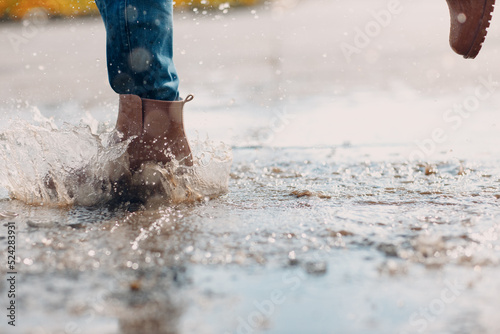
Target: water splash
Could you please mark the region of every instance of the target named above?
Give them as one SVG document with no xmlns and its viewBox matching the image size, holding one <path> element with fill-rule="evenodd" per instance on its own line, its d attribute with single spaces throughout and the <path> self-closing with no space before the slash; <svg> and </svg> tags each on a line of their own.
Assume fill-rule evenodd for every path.
<svg viewBox="0 0 500 334">
<path fill-rule="evenodd" d="M 217 145 L 209 141 L 193 141 L 194 167 L 180 166 L 174 161 L 166 165 L 147 164 L 140 173 L 130 175 L 126 150 L 130 140 L 122 142 L 113 141 L 117 133 L 104 131 L 96 135 L 87 125 L 74 126 L 66 124 L 59 129 L 49 122 L 41 125 L 34 125 L 24 121 L 14 121 L 8 129 L 0 133 L 0 185 L 8 190 L 10 197 L 32 205 L 64 206 L 73 205 L 91 206 L 116 201 L 136 201 L 144 203 L 152 199 L 163 202 L 168 201 L 174 202 L 193 201 L 216 196 L 227 191 L 229 172 L 232 160 L 231 150 L 223 144 Z"/>
</svg>

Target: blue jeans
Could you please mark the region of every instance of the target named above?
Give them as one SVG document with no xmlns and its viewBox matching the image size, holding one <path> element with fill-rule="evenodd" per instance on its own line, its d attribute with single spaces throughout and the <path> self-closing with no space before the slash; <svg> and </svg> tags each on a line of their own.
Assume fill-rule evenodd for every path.
<svg viewBox="0 0 500 334">
<path fill-rule="evenodd" d="M 179 82 L 176 70 L 173 63 L 173 7 L 172 0 L 95 0 L 105 24 L 107 36 L 107 58 L 109 81 L 113 90 L 119 94 L 134 94 L 144 98 L 169 101 L 175 101 L 179 99 L 178 87 Z"/>
</svg>

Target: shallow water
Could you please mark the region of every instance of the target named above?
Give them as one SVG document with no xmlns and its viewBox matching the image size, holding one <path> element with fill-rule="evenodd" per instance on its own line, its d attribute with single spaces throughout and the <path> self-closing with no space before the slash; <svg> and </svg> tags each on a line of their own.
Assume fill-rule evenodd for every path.
<svg viewBox="0 0 500 334">
<path fill-rule="evenodd" d="M 61 94 L 45 94 L 38 80 L 25 80 L 29 70 L 11 80 L 22 89 L 15 93 L 21 102 L 2 96 L 0 226 L 6 232 L 6 222 L 15 222 L 17 230 L 18 326 L 15 330 L 0 321 L 1 333 L 498 333 L 500 242 L 500 171 L 498 69 L 499 34 L 493 24 L 487 44 L 477 62 L 465 62 L 451 54 L 446 44 L 447 12 L 444 2 L 404 3 L 404 11 L 348 65 L 343 58 L 338 45 L 351 39 L 354 29 L 372 21 L 370 9 L 381 10 L 387 2 L 369 0 L 350 3 L 314 0 L 306 2 L 279 2 L 282 7 L 246 9 L 220 18 L 190 14 L 177 16 L 178 65 L 185 91 L 195 91 L 196 99 L 186 106 L 186 122 L 199 173 L 181 174 L 180 200 L 193 185 L 199 190 L 187 202 L 164 199 L 149 201 L 146 206 L 110 202 L 109 189 L 117 166 L 126 166 L 121 159 L 124 147 L 108 141 L 116 113 L 116 96 L 106 92 L 105 69 L 97 62 L 63 90 L 55 84 L 47 85 Z M 89 20 L 75 26 L 65 22 L 56 22 L 25 46 L 19 65 L 9 53 L 1 54 L 3 63 L 23 67 L 50 44 L 57 51 L 58 43 L 75 41 L 75 51 L 103 37 L 101 24 Z M 467 103 L 477 90 L 489 95 L 467 114 L 450 113 L 454 105 Z M 43 63 L 47 82 L 55 81 L 57 68 L 67 69 L 63 55 Z M 57 196 L 43 196 L 44 175 L 50 171 L 60 181 Z M 150 166 L 170 192 L 172 170 Z M 78 63 L 87 64 L 102 56 L 103 50 L 93 53 L 74 52 Z M 73 176 L 83 169 L 93 182 L 82 183 Z M 1 279 L 0 296 L 6 295 L 7 282 Z M 416 26 L 422 16 L 434 25 Z M 0 238 L 3 255 L 8 239 Z M 17 31 L 11 25 L 5 31 Z"/>
<path fill-rule="evenodd" d="M 199 332 L 205 333 L 264 331 L 279 333 L 322 332 L 327 329 L 343 332 L 418 332 L 422 329 L 456 333 L 495 332 L 497 324 L 493 315 L 499 304 L 494 296 L 500 247 L 498 235 L 500 169 L 487 164 L 463 165 L 463 171 L 455 161 L 435 161 L 430 172 L 428 166 L 391 159 L 382 161 L 368 160 L 373 148 L 341 148 L 333 155 L 331 149 L 307 149 L 236 148 L 228 195 L 206 202 L 163 206 L 134 212 L 105 206 L 59 209 L 24 205 L 20 201 L 3 200 L 0 209 L 6 221 L 15 221 L 18 230 L 20 327 L 32 332 L 43 329 L 47 332 L 134 332 L 138 328 L 151 328 L 145 332 Z M 398 152 L 398 147 L 386 148 L 388 152 Z"/>
</svg>

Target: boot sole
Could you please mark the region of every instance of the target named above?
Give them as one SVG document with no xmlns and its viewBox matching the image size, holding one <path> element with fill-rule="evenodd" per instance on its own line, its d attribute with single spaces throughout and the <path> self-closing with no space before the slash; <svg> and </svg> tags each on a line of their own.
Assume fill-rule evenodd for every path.
<svg viewBox="0 0 500 334">
<path fill-rule="evenodd" d="M 494 10 L 495 0 L 485 0 L 485 7 L 482 17 L 480 28 L 477 33 L 475 38 L 469 51 L 464 57 L 468 59 L 474 59 L 478 54 L 481 49 L 486 37 L 487 33 L 487 29 L 489 28 L 491 19 L 492 19 L 492 14 Z"/>
</svg>

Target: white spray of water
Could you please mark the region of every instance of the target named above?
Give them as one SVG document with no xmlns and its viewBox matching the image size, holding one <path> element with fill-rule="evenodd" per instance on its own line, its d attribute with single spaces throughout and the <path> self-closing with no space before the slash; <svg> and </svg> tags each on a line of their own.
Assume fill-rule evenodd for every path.
<svg viewBox="0 0 500 334">
<path fill-rule="evenodd" d="M 127 199 L 127 194 L 133 194 L 136 200 L 145 201 L 152 197 L 159 200 L 173 202 L 193 201 L 216 196 L 227 191 L 232 155 L 230 149 L 223 144 L 217 145 L 209 141 L 192 141 L 194 160 L 194 167 L 181 167 L 174 161 L 166 165 L 146 164 L 141 173 L 130 175 L 126 151 L 129 141 L 119 142 L 114 141 L 115 133 L 111 132 L 93 133 L 87 125 L 74 126 L 66 124 L 59 129 L 49 122 L 37 126 L 24 121 L 16 121 L 6 130 L 0 133 L 0 185 L 8 190 L 11 197 L 33 205 L 45 205 L 56 206 L 79 205 L 91 206 L 122 198 Z"/>
</svg>

